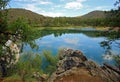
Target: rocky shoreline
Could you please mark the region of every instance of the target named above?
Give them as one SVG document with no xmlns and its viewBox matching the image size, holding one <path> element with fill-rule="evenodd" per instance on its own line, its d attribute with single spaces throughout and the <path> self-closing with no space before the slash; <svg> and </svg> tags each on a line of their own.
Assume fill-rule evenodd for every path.
<svg viewBox="0 0 120 82">
<path fill-rule="evenodd" d="M 103 66 L 99 66 L 98 64 L 91 60 L 88 60 L 86 57 L 81 51 L 69 49 L 64 49 L 66 50 L 62 50 L 60 54 L 59 60 L 57 65 L 57 69 L 51 76 L 49 80 L 49 82 L 89 82 L 87 81 L 92 82 L 98 82 L 96 81 L 101 82 L 120 82 L 120 69 L 107 64 L 103 64 Z"/>
</svg>

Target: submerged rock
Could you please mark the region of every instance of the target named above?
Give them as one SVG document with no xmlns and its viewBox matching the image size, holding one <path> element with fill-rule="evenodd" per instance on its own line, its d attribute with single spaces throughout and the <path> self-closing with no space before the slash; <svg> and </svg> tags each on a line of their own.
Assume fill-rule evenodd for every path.
<svg viewBox="0 0 120 82">
<path fill-rule="evenodd" d="M 103 66 L 99 66 L 98 64 L 91 60 L 88 60 L 86 57 L 81 51 L 69 49 L 64 49 L 66 50 L 61 51 L 59 60 L 57 66 L 58 67 L 56 71 L 54 72 L 49 80 L 51 82 L 89 82 L 87 81 L 92 82 L 120 82 L 120 70 L 116 67 L 111 66 L 106 64 L 103 64 Z"/>
</svg>

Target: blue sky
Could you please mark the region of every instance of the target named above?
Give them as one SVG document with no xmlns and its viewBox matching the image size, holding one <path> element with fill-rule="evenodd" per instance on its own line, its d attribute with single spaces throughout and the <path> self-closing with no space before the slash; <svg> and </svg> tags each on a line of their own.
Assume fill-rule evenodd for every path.
<svg viewBox="0 0 120 82">
<path fill-rule="evenodd" d="M 33 11 L 34 12 L 41 14 L 45 16 L 49 16 L 53 17 L 64 16 L 70 17 L 79 16 L 83 15 L 91 11 L 96 10 L 109 10 L 113 8 L 114 8 L 114 6 L 115 0 L 11 0 L 9 6 L 10 4 L 10 8 L 22 8 Z"/>
</svg>

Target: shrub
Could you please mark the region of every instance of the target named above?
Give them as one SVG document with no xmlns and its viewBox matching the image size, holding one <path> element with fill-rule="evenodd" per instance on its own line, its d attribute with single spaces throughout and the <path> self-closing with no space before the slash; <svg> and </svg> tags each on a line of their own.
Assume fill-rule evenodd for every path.
<svg viewBox="0 0 120 82">
<path fill-rule="evenodd" d="M 9 30 L 13 32 L 11 33 L 16 33 L 17 35 L 18 31 L 20 33 L 22 37 L 22 41 L 27 41 L 28 40 L 28 36 L 30 32 L 31 29 L 29 25 L 27 20 L 26 19 L 21 17 L 22 18 L 19 18 L 15 21 L 12 23 L 11 24 L 9 27 Z"/>
<path fill-rule="evenodd" d="M 28 53 L 25 53 L 22 55 L 21 56 L 18 63 L 16 64 L 17 65 L 10 69 L 12 70 L 9 70 L 9 74 L 12 75 L 16 74 L 20 76 L 22 80 L 23 81 L 24 81 L 28 78 L 32 78 L 34 72 L 40 72 L 38 73 L 42 74 L 41 66 L 42 60 L 41 56 L 39 54 L 35 54 L 31 52 L 26 52 Z"/>
<path fill-rule="evenodd" d="M 43 51 L 43 54 L 45 58 L 45 62 L 49 64 L 46 66 L 45 72 L 46 72 L 50 75 L 57 69 L 56 64 L 57 66 L 57 62 L 59 57 L 58 56 L 60 55 L 53 56 L 50 51 Z"/>
</svg>

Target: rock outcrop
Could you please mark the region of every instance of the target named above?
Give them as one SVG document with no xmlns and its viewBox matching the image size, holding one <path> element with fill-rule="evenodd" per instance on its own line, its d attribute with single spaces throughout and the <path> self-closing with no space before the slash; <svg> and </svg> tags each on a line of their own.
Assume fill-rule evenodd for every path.
<svg viewBox="0 0 120 82">
<path fill-rule="evenodd" d="M 64 49 L 66 50 L 61 51 L 59 59 L 57 66 L 57 70 L 53 73 L 49 81 L 52 82 L 89 82 L 87 81 L 92 82 L 120 82 L 120 69 L 117 68 L 107 64 L 103 64 L 103 66 L 100 66 L 93 61 L 92 60 L 88 60 L 85 55 L 81 52 L 77 50 L 68 49 Z"/>
</svg>

